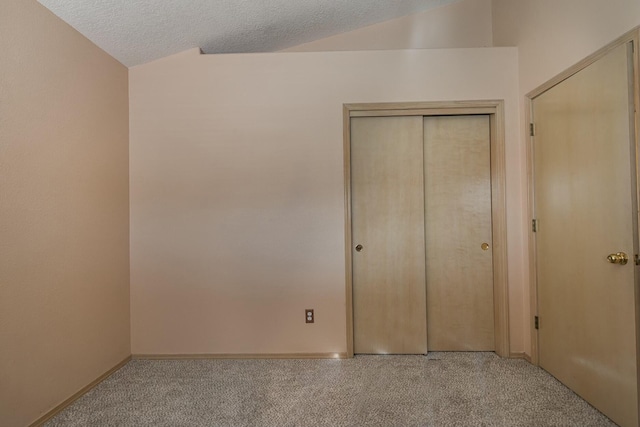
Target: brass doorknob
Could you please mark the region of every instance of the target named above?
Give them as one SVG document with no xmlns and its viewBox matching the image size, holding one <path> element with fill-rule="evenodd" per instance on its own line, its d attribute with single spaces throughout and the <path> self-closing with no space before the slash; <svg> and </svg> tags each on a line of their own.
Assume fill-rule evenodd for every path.
<svg viewBox="0 0 640 427">
<path fill-rule="evenodd" d="M 622 252 L 618 252 L 618 253 L 611 254 L 607 256 L 608 263 L 609 262 L 615 264 L 626 265 L 628 262 L 628 257 L 626 253 Z"/>
<path fill-rule="evenodd" d="M 361 244 L 358 244 L 355 248 L 356 251 L 358 252 L 362 251 L 363 247 Z"/>
<path fill-rule="evenodd" d="M 488 243 L 482 243 L 481 245 L 481 249 L 484 251 L 488 250 L 490 246 Z"/>
</svg>

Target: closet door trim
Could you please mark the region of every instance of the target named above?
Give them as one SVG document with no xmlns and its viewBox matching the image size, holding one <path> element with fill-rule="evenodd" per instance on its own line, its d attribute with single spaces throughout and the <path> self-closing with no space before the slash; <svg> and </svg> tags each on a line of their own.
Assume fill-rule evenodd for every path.
<svg viewBox="0 0 640 427">
<path fill-rule="evenodd" d="M 354 357 L 352 264 L 351 205 L 351 186 L 350 125 L 351 117 L 372 117 L 405 115 L 409 116 L 414 115 L 428 116 L 439 115 L 471 115 L 475 114 L 490 115 L 491 143 L 491 190 L 493 253 L 493 273 L 495 342 L 495 352 L 502 357 L 510 357 L 508 294 L 505 180 L 504 125 L 504 101 L 500 100 L 478 101 L 430 102 L 402 103 L 377 103 L 343 104 L 344 173 L 345 191 L 345 279 L 347 356 Z"/>
</svg>

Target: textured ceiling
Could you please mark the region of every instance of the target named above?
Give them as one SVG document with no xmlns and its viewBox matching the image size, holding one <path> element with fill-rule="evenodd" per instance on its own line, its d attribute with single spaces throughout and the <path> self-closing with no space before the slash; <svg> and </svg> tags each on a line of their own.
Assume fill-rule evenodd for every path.
<svg viewBox="0 0 640 427">
<path fill-rule="evenodd" d="M 132 66 L 173 54 L 190 48 L 199 47 L 206 53 L 268 52 L 282 49 L 387 20 L 457 1 L 453 0 L 39 0 L 39 2 L 125 65 Z"/>
</svg>

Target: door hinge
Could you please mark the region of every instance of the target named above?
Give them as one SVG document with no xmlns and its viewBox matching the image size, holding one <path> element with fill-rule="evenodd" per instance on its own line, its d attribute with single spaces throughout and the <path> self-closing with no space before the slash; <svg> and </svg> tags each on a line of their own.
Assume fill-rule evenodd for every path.
<svg viewBox="0 0 640 427">
<path fill-rule="evenodd" d="M 539 328 L 539 318 L 538 316 L 534 316 L 534 326 L 537 331 Z"/>
<path fill-rule="evenodd" d="M 529 126 L 529 132 L 530 136 L 535 136 L 535 127 L 534 123 L 530 123 Z"/>
<path fill-rule="evenodd" d="M 532 232 L 537 232 L 538 228 L 538 223 L 536 219 L 532 219 Z"/>
</svg>

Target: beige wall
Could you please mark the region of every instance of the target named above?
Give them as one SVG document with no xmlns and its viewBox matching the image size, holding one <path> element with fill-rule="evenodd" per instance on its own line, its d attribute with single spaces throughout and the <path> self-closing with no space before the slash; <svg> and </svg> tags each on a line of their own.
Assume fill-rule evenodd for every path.
<svg viewBox="0 0 640 427">
<path fill-rule="evenodd" d="M 372 25 L 352 31 L 285 49 L 284 51 L 344 51 L 398 49 L 452 48 L 492 47 L 492 0 L 462 0 L 441 7 Z"/>
<path fill-rule="evenodd" d="M 519 69 L 521 93 L 527 93 L 598 49 L 640 24 L 640 2 L 636 0 L 559 0 L 493 0 L 494 42 L 495 46 L 517 46 L 519 53 Z"/>
<path fill-rule="evenodd" d="M 0 360 L 0 424 L 4 427 L 23 426 L 32 422 L 130 355 L 128 239 L 128 84 L 127 69 L 100 50 L 33 0 L 3 0 L 0 4 L 0 181 Z"/>
<path fill-rule="evenodd" d="M 511 48 L 217 55 L 200 55 L 197 49 L 130 69 L 131 238 L 132 352 L 138 354 L 213 353 L 323 353 L 346 352 L 345 309 L 344 204 L 342 103 L 364 102 L 505 99 L 506 105 L 507 192 L 509 208 L 508 229 L 512 351 L 522 351 L 522 235 L 520 187 L 510 184 L 521 179 L 518 133 L 516 50 Z M 305 308 L 315 308 L 316 324 L 304 324 Z"/>
<path fill-rule="evenodd" d="M 640 3 L 636 0 L 565 0 L 561 1 L 551 0 L 493 0 L 494 45 L 499 46 L 517 46 L 519 62 L 519 95 L 521 122 L 524 123 L 525 113 L 525 95 L 567 68 L 640 24 Z M 531 317 L 528 291 L 524 296 L 524 315 L 525 321 L 524 340 L 526 352 L 530 354 L 530 321 Z M 522 279 L 528 290 L 528 268 L 522 268 L 526 276 Z M 521 126 L 521 141 L 526 141 L 525 126 Z M 524 204 L 521 210 L 525 222 L 528 206 Z M 522 176 L 522 193 L 526 192 L 526 177 Z M 524 158 L 522 168 L 526 167 Z"/>
</svg>

